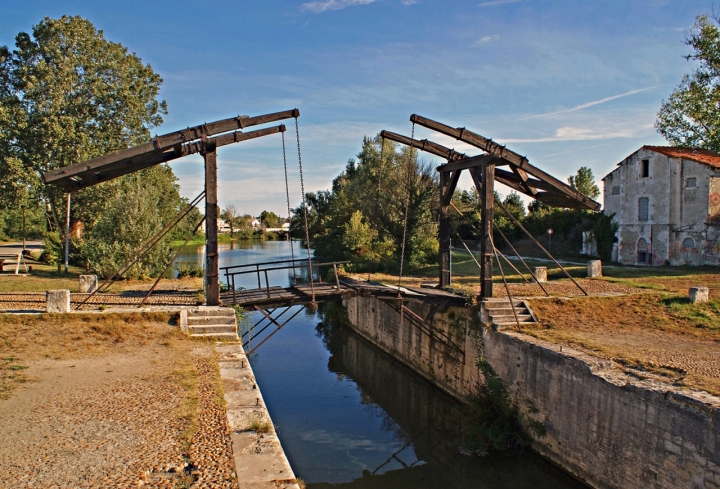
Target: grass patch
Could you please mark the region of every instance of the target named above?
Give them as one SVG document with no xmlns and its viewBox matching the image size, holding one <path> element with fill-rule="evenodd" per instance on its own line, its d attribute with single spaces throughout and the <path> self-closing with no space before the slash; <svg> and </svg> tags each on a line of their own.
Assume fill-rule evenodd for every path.
<svg viewBox="0 0 720 489">
<path fill-rule="evenodd" d="M 21 384 L 29 381 L 29 378 L 20 372 L 28 368 L 28 366 L 18 363 L 19 359 L 16 357 L 8 356 L 10 357 L 0 358 L 0 400 L 8 399 L 16 388 Z"/>
<path fill-rule="evenodd" d="M 270 432 L 272 428 L 272 424 L 268 422 L 259 420 L 253 420 L 250 425 L 250 430 L 255 432 L 259 434 L 264 434 Z"/>
<path fill-rule="evenodd" d="M 161 342 L 183 337 L 177 328 L 168 327 L 172 314 L 163 312 L 145 312 L 134 314 L 52 314 L 30 315 L 0 315 L 0 356 L 16 356 L 20 355 L 29 360 L 47 358 L 58 359 L 75 358 L 99 355 L 124 349 L 143 346 L 153 342 Z"/>
<path fill-rule="evenodd" d="M 198 374 L 191 357 L 186 355 L 183 359 L 182 364 L 177 366 L 173 372 L 174 381 L 183 389 L 183 398 L 176 412 L 176 416 L 180 417 L 183 420 L 185 427 L 182 434 L 183 451 L 187 452 L 191 446 L 193 437 L 197 431 L 198 427 L 198 421 L 199 399 L 200 398 Z"/>
<path fill-rule="evenodd" d="M 693 323 L 699 328 L 705 328 L 715 330 L 720 330 L 720 301 L 715 300 L 704 303 L 694 304 L 687 298 L 683 297 L 662 298 L 661 302 L 668 310 L 673 317 Z"/>
</svg>

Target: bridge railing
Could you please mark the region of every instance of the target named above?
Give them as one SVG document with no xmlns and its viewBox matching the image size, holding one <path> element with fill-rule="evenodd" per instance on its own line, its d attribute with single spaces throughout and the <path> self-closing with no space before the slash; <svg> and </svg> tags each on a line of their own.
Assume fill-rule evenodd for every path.
<svg viewBox="0 0 720 489">
<path fill-rule="evenodd" d="M 322 276 L 320 272 L 320 267 L 333 267 L 336 284 L 339 290 L 340 286 L 337 266 L 350 263 L 350 261 L 324 261 L 317 259 L 298 259 L 294 260 L 290 259 L 229 266 L 219 268 L 222 274 L 224 270 L 225 279 L 229 289 L 233 296 L 233 301 L 236 301 L 236 293 L 237 289 L 236 284 L 235 277 L 240 275 L 255 274 L 257 278 L 258 289 L 265 289 L 268 298 L 271 298 L 270 286 L 268 272 L 280 270 L 294 270 L 292 269 L 307 270 L 312 274 L 314 269 L 317 273 L 318 281 L 322 281 Z M 264 278 L 265 286 L 263 287 L 262 278 Z"/>
</svg>

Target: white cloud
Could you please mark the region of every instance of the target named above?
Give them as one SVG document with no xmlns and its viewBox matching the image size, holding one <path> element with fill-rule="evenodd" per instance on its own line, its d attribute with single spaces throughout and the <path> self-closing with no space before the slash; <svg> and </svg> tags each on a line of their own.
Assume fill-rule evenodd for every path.
<svg viewBox="0 0 720 489">
<path fill-rule="evenodd" d="M 572 112 L 598 105 L 627 96 L 635 94 L 655 88 L 657 86 L 652 86 L 639 89 L 633 90 L 620 94 L 608 97 L 594 101 L 578 105 L 568 109 L 535 115 L 519 119 L 520 120 L 527 120 L 552 115 L 563 114 Z"/>
<path fill-rule="evenodd" d="M 401 0 L 401 3 L 406 6 L 413 5 L 418 3 L 418 0 Z"/>
<path fill-rule="evenodd" d="M 483 44 L 487 43 L 494 40 L 499 39 L 499 35 L 492 35 L 490 36 L 484 36 L 475 42 L 476 45 Z"/>
<path fill-rule="evenodd" d="M 634 138 L 640 136 L 643 132 L 653 128 L 653 124 L 643 124 L 630 129 L 620 130 L 609 128 L 605 130 L 598 130 L 569 126 L 564 126 L 556 129 L 554 136 L 550 137 L 546 137 L 525 139 L 520 138 L 514 139 L 512 138 L 503 140 L 504 143 L 537 143 L 567 141 L 581 141 L 600 140 L 622 138 Z"/>
<path fill-rule="evenodd" d="M 476 6 L 480 7 L 490 7 L 497 6 L 514 3 L 518 3 L 522 0 L 491 0 L 493 1 L 489 1 L 481 3 Z"/>
<path fill-rule="evenodd" d="M 357 5 L 365 5 L 373 3 L 376 0 L 328 0 L 326 1 L 315 1 L 303 3 L 301 6 L 301 10 L 311 11 L 317 13 L 332 10 L 338 10 Z"/>
</svg>

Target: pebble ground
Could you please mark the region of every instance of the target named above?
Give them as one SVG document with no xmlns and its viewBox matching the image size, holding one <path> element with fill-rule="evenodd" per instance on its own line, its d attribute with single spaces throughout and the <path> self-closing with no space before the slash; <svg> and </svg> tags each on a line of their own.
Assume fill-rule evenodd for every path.
<svg viewBox="0 0 720 489">
<path fill-rule="evenodd" d="M 21 409 L 0 409 L 0 489 L 51 488 L 237 488 L 227 419 L 217 389 L 218 365 L 210 346 L 204 345 L 193 349 L 198 385 L 197 428 L 188 451 L 183 445 L 183 433 L 187 426 L 187 420 L 177 415 L 178 408 L 184 399 L 184 391 L 174 376 L 148 371 L 130 378 L 115 379 L 100 385 L 50 389 L 48 395 L 32 397 L 30 402 L 20 405 Z M 153 369 L 162 371 L 164 367 L 156 365 Z M 187 347 L 184 354 L 191 354 Z"/>
</svg>

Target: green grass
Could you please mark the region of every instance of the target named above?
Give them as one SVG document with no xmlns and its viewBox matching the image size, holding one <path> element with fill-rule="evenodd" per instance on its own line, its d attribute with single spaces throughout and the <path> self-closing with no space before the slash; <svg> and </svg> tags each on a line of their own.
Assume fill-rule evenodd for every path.
<svg viewBox="0 0 720 489">
<path fill-rule="evenodd" d="M 695 323 L 696 327 L 714 330 L 720 330 L 720 301 L 713 300 L 706 303 L 694 304 L 687 298 L 683 297 L 671 297 L 660 300 L 661 302 L 669 311 L 674 316 Z"/>
</svg>

